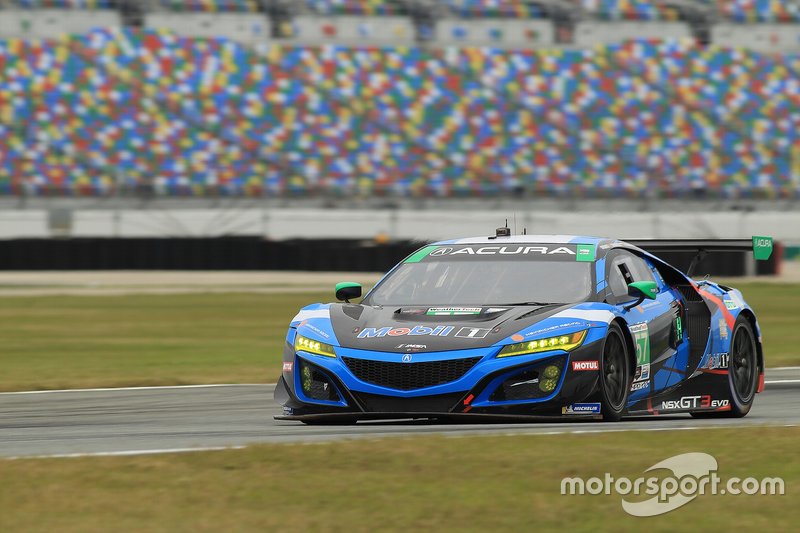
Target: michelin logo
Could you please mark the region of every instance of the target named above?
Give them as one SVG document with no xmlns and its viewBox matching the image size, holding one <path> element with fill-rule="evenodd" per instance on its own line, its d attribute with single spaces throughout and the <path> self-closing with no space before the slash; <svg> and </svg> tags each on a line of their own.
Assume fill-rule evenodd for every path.
<svg viewBox="0 0 800 533">
<path fill-rule="evenodd" d="M 601 403 L 577 403 L 562 407 L 562 415 L 573 415 L 596 414 L 601 414 Z"/>
</svg>

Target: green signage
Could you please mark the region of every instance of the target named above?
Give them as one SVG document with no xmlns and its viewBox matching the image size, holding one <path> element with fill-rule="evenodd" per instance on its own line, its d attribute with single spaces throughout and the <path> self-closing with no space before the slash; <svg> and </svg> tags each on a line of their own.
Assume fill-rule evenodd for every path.
<svg viewBox="0 0 800 533">
<path fill-rule="evenodd" d="M 591 262 L 595 261 L 596 255 L 596 246 L 592 244 L 588 245 L 584 244 L 578 244 L 576 252 L 576 261 L 581 262 Z"/>
<path fill-rule="evenodd" d="M 630 330 L 633 335 L 636 348 L 636 353 L 637 365 L 641 366 L 650 363 L 650 338 L 647 323 L 639 323 L 630 326 Z"/>
<path fill-rule="evenodd" d="M 764 236 L 752 236 L 754 258 L 757 260 L 766 260 L 770 258 L 773 250 L 773 238 Z"/>
</svg>

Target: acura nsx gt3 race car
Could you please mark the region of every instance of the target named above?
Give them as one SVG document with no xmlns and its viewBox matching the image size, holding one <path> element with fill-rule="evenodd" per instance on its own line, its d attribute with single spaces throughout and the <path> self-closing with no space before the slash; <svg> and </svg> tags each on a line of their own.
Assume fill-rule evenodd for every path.
<svg viewBox="0 0 800 533">
<path fill-rule="evenodd" d="M 336 297 L 344 303 L 316 304 L 303 308 L 291 322 L 284 347 L 282 373 L 274 395 L 284 412 L 275 418 L 313 423 L 345 423 L 363 419 L 418 418 L 444 419 L 489 416 L 589 415 L 616 422 L 623 416 L 686 413 L 701 417 L 746 415 L 763 386 L 764 364 L 760 332 L 756 316 L 738 290 L 705 280 L 690 279 L 691 270 L 706 251 L 752 249 L 757 260 L 769 257 L 773 239 L 702 241 L 624 241 L 594 237 L 511 235 L 508 228 L 499 228 L 495 236 L 445 241 L 425 246 L 398 263 L 358 304 L 349 301 L 361 297 L 361 285 L 344 282 L 336 286 Z M 685 274 L 650 252 L 695 250 L 697 256 Z"/>
</svg>

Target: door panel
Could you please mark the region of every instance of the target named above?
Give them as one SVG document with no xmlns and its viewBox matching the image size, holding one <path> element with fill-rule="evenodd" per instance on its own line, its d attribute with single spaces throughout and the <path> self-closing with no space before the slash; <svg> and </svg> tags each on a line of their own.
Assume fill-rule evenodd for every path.
<svg viewBox="0 0 800 533">
<path fill-rule="evenodd" d="M 637 365 L 634 374 L 634 380 L 631 390 L 631 398 L 635 400 L 641 397 L 670 386 L 684 377 L 687 364 L 678 357 L 678 344 L 676 337 L 677 319 L 680 315 L 680 303 L 660 276 L 654 275 L 652 266 L 643 259 L 627 251 L 619 250 L 609 254 L 607 260 L 608 302 L 618 305 L 622 309 L 635 301 L 627 293 L 627 285 L 633 281 L 655 281 L 659 286 L 659 294 L 655 300 L 645 300 L 635 307 L 621 312 L 628 324 L 636 347 Z"/>
</svg>

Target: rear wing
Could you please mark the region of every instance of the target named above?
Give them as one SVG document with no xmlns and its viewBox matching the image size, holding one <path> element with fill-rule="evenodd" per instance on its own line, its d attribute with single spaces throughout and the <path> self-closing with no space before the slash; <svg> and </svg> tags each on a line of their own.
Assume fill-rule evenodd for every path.
<svg viewBox="0 0 800 533">
<path fill-rule="evenodd" d="M 772 254 L 774 241 L 772 237 L 758 236 L 753 236 L 752 239 L 640 239 L 626 240 L 623 241 L 656 255 L 660 252 L 692 252 L 696 253 L 686 272 L 687 276 L 691 277 L 695 268 L 708 253 L 737 251 L 744 252 L 752 251 L 755 260 L 768 260 Z"/>
</svg>

